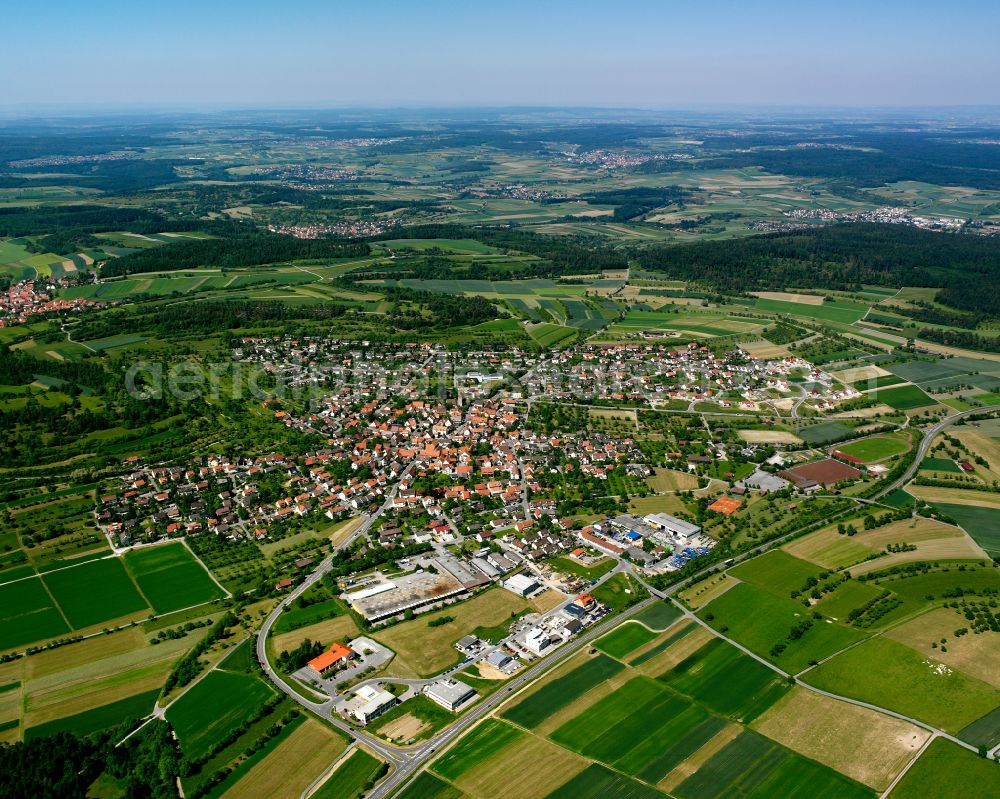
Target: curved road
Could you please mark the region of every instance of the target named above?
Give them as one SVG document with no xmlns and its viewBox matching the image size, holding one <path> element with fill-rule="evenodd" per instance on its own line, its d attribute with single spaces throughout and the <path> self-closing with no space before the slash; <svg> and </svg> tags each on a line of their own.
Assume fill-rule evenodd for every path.
<svg viewBox="0 0 1000 799">
<path fill-rule="evenodd" d="M 433 738 L 419 746 L 408 748 L 392 745 L 335 717 L 333 699 L 317 702 L 305 698 L 281 678 L 270 665 L 266 649 L 266 640 L 272 626 L 287 606 L 329 572 L 332 562 L 331 554 L 268 615 L 258 635 L 256 644 L 258 660 L 271 681 L 291 698 L 355 738 L 363 741 L 394 766 L 392 773 L 368 794 L 368 799 L 383 799 L 407 782 L 439 748 L 447 744 L 494 709 L 527 683 L 539 677 L 588 644 L 608 629 L 642 610 L 661 598 L 673 595 L 719 566 L 713 564 L 670 587 L 666 593 L 655 591 L 629 568 L 619 565 L 613 572 L 628 570 L 650 590 L 653 596 L 622 613 L 613 615 L 599 622 L 549 656 L 526 668 L 501 690 L 486 699 Z M 912 463 L 900 477 L 874 495 L 875 499 L 882 498 L 908 483 L 916 473 L 936 435 L 955 422 L 968 417 L 1000 410 L 1000 405 L 962 411 L 939 421 L 925 431 Z M 804 688 L 829 697 L 880 712 L 911 723 L 974 751 L 975 747 L 927 724 L 874 705 L 823 691 L 802 682 Z M 347 546 L 370 529 L 373 523 L 389 508 L 398 488 L 398 480 L 382 505 L 335 552 Z M 732 559 L 733 563 L 746 561 L 803 532 L 798 530 L 758 546 Z M 784 672 L 750 652 L 742 646 L 713 630 L 715 634 L 780 674 Z M 823 526 L 840 514 L 836 514 L 816 524 Z M 683 607 L 686 616 L 705 624 Z M 402 474 L 406 475 L 413 467 L 412 463 Z"/>
</svg>

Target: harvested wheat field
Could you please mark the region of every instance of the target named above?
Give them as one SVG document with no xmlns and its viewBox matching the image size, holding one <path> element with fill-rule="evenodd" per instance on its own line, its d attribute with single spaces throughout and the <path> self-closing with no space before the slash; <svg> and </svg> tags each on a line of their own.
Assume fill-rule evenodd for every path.
<svg viewBox="0 0 1000 799">
<path fill-rule="evenodd" d="M 786 746 L 824 764 L 880 791 L 885 789 L 926 741 L 930 734 L 920 727 L 877 712 L 819 695 L 805 689 L 795 688 L 784 697 L 752 725 L 758 731 Z"/>
</svg>

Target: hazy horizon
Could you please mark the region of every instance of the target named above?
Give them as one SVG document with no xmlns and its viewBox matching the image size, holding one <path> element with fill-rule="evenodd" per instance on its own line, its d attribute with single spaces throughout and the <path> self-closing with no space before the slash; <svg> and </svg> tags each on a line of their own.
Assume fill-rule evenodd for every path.
<svg viewBox="0 0 1000 799">
<path fill-rule="evenodd" d="M 558 107 L 678 109 L 717 108 L 945 108 L 993 106 L 999 102 L 1000 51 L 995 41 L 1000 6 L 980 0 L 960 0 L 944 9 L 928 2 L 889 0 L 874 7 L 853 0 L 821 8 L 780 0 L 752 4 L 639 1 L 623 8 L 586 0 L 543 10 L 519 0 L 497 7 L 433 0 L 416 7 L 394 2 L 325 4 L 303 0 L 279 7 L 256 0 L 202 4 L 179 0 L 167 8 L 105 0 L 84 4 L 55 0 L 6 10 L 9 36 L 0 58 L 0 106 L 7 110 L 144 107 L 151 109 L 404 107 Z"/>
</svg>

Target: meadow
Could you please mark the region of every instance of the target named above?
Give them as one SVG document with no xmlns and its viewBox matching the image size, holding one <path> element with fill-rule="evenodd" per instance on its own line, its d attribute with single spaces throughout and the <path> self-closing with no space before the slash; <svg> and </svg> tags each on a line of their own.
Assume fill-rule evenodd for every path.
<svg viewBox="0 0 1000 799">
<path fill-rule="evenodd" d="M 167 613 L 221 598 L 225 595 L 205 569 L 182 543 L 133 550 L 124 556 L 124 562 L 143 594 L 158 614 Z"/>
<path fill-rule="evenodd" d="M 819 319 L 850 324 L 855 322 L 862 318 L 868 310 L 869 306 L 843 301 L 824 302 L 818 305 L 767 299 L 758 299 L 754 306 L 758 310 L 779 314 L 785 314 L 813 319 Z"/>
<path fill-rule="evenodd" d="M 641 646 L 655 639 L 657 635 L 636 622 L 628 621 L 595 642 L 594 647 L 619 660 Z"/>
<path fill-rule="evenodd" d="M 47 572 L 41 578 L 65 616 L 74 629 L 80 629 L 146 610 L 148 606 L 125 569 L 120 559 L 113 557 L 90 561 L 84 564 Z"/>
<path fill-rule="evenodd" d="M 855 629 L 825 619 L 815 620 L 800 602 L 777 596 L 747 583 L 743 583 L 731 589 L 700 611 L 698 615 L 718 629 L 728 627 L 726 634 L 761 657 L 770 660 L 783 669 L 793 673 L 805 668 L 813 661 L 825 658 L 863 638 L 864 634 Z M 793 629 L 800 628 L 809 622 L 809 627 L 796 638 L 791 635 Z M 783 651 L 774 654 L 774 646 L 784 644 Z"/>
<path fill-rule="evenodd" d="M 500 624 L 530 607 L 527 601 L 509 591 L 497 588 L 485 591 L 466 601 L 435 611 L 421 615 L 411 621 L 404 622 L 375 633 L 373 637 L 397 653 L 393 666 L 403 667 L 420 676 L 431 676 L 459 661 L 462 657 L 453 646 L 455 641 L 479 627 L 488 627 Z M 450 616 L 453 620 L 431 628 L 427 622 Z"/>
<path fill-rule="evenodd" d="M 0 649 L 10 649 L 38 640 L 55 637 L 69 632 L 69 625 L 56 607 L 41 581 L 37 578 L 30 577 L 0 586 Z"/>
<path fill-rule="evenodd" d="M 274 694 L 272 690 L 256 677 L 216 670 L 209 673 L 175 702 L 167 712 L 167 719 L 173 725 L 181 744 L 181 748 L 188 757 L 197 758 L 209 752 L 215 744 L 254 715 L 261 705 Z"/>
<path fill-rule="evenodd" d="M 936 400 L 932 399 L 914 384 L 892 388 L 880 389 L 869 393 L 873 398 L 897 410 L 912 410 L 937 404 Z"/>
<path fill-rule="evenodd" d="M 800 591 L 810 577 L 815 578 L 823 571 L 814 565 L 791 555 L 780 549 L 752 559 L 729 570 L 729 574 L 745 582 L 782 597 L 787 597 L 791 591 Z"/>
<path fill-rule="evenodd" d="M 938 738 L 932 742 L 893 790 L 890 795 L 891 799 L 923 799 L 931 795 L 937 799 L 994 799 L 997 793 L 998 783 L 997 766 L 971 752 L 949 741 Z"/>
<path fill-rule="evenodd" d="M 955 669 L 936 662 L 899 643 L 883 638 L 873 638 L 840 654 L 811 671 L 805 679 L 808 684 L 827 691 L 859 699 L 929 723 L 956 734 L 1000 705 L 1000 691 Z"/>
<path fill-rule="evenodd" d="M 502 750 L 522 737 L 524 732 L 505 723 L 489 717 L 460 739 L 459 743 L 433 764 L 433 769 L 436 773 L 449 780 L 454 781 L 471 768 L 499 754 Z"/>
<path fill-rule="evenodd" d="M 357 746 L 337 766 L 335 770 L 311 796 L 315 799 L 358 799 L 363 795 L 364 787 L 373 782 L 384 763 Z"/>
<path fill-rule="evenodd" d="M 954 519 L 988 554 L 995 557 L 1000 556 L 1000 509 L 988 507 L 980 507 L 969 505 L 946 503 L 933 503 L 941 512 Z"/>
</svg>

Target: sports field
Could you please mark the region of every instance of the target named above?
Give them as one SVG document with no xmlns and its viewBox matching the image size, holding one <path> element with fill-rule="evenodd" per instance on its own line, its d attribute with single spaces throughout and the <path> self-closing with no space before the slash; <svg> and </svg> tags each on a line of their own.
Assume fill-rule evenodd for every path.
<svg viewBox="0 0 1000 799">
<path fill-rule="evenodd" d="M 879 435 L 850 442 L 836 447 L 838 451 L 866 463 L 874 463 L 905 452 L 910 448 L 910 443 L 901 435 Z"/>
<path fill-rule="evenodd" d="M 125 565 L 133 576 L 139 588 L 158 614 L 166 613 L 210 601 L 224 596 L 222 591 L 203 567 L 182 543 L 133 550 L 124 556 Z"/>
</svg>

